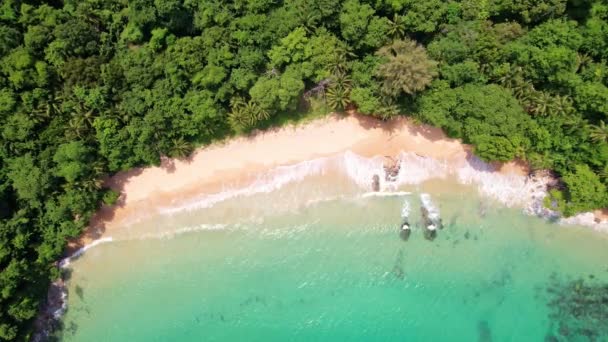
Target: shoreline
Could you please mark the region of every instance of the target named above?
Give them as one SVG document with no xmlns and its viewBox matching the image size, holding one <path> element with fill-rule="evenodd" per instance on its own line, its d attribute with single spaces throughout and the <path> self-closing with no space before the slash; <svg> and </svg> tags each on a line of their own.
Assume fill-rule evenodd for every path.
<svg viewBox="0 0 608 342">
<path fill-rule="evenodd" d="M 381 169 L 400 167 L 405 170 L 404 180 L 420 177 L 417 162 L 430 163 L 426 170 L 437 170 L 456 177 L 459 184 L 475 184 L 479 192 L 497 199 L 494 187 L 507 192 L 507 198 L 500 201 L 508 207 L 513 199 L 527 214 L 557 220 L 561 223 L 585 225 L 596 228 L 608 226 L 608 208 L 565 219 L 541 205 L 548 186 L 555 179 L 539 174 L 533 174 L 522 160 L 503 163 L 483 163 L 472 154 L 473 148 L 456 139 L 448 138 L 440 128 L 415 123 L 409 118 L 401 117 L 385 122 L 373 118 L 351 113 L 347 115 L 333 114 L 304 124 L 287 126 L 265 131 L 257 131 L 248 136 L 234 138 L 197 149 L 190 157 L 184 160 L 162 158 L 160 166 L 134 169 L 117 174 L 106 181 L 106 186 L 120 193 L 119 202 L 113 206 L 103 206 L 92 218 L 88 228 L 79 238 L 70 242 L 66 251 L 66 257 L 57 264 L 61 268 L 67 267 L 72 259 L 78 257 L 96 245 L 113 241 L 112 234 L 137 218 L 142 211 L 146 216 L 163 214 L 163 209 L 173 209 L 202 195 L 216 195 L 253 185 L 261 174 L 279 168 L 283 170 L 323 158 L 351 155 L 381 161 Z M 63 277 L 52 284 L 45 307 L 37 319 L 38 333 L 34 340 L 42 340 L 51 330 L 42 327 L 55 326 L 66 309 L 67 291 Z M 363 180 L 373 193 L 371 174 L 366 174 Z"/>
<path fill-rule="evenodd" d="M 401 117 L 385 122 L 358 114 L 334 114 L 300 125 L 292 125 L 265 131 L 255 132 L 248 136 L 234 138 L 197 149 L 189 158 L 182 160 L 163 158 L 160 166 L 134 169 L 118 173 L 105 182 L 107 186 L 120 193 L 119 203 L 111 207 L 103 206 L 92 218 L 88 229 L 77 239 L 68 244 L 68 255 L 101 238 L 108 238 L 112 233 L 141 212 L 149 212 L 161 207 L 170 207 L 178 202 L 204 194 L 218 193 L 229 184 L 235 188 L 245 186 L 255 180 L 255 175 L 279 166 L 289 165 L 318 158 L 333 156 L 350 151 L 366 158 L 378 156 L 393 158 L 404 152 L 410 152 L 422 157 L 429 157 L 458 165 L 465 163 L 472 152 L 472 147 L 456 139 L 448 138 L 441 129 L 423 124 L 414 124 L 410 118 Z M 502 175 L 528 176 L 529 168 L 521 160 L 504 163 L 493 163 L 490 165 Z M 606 220 L 608 216 L 606 210 L 597 210 L 593 219 Z"/>
</svg>

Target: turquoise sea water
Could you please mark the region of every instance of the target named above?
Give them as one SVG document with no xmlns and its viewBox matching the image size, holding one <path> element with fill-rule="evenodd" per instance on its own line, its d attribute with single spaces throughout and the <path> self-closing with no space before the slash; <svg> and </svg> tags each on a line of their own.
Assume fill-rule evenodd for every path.
<svg viewBox="0 0 608 342">
<path fill-rule="evenodd" d="M 608 238 L 603 234 L 584 228 L 551 224 L 522 214 L 521 209 L 508 209 L 490 199 L 479 197 L 474 187 L 459 185 L 449 179 L 402 186 L 397 190 L 412 192 L 401 196 L 361 196 L 365 192 L 343 176 L 319 173 L 269 192 L 229 199 L 211 206 L 160 217 L 152 217 L 130 225 L 113 242 L 97 246 L 72 263 L 69 284 L 69 308 L 64 320 L 63 341 L 504 341 L 580 340 L 552 315 L 554 308 L 549 304 L 556 294 L 547 290 L 554 284 L 584 278 L 586 282 L 597 283 L 608 280 Z M 434 241 L 425 240 L 418 224 L 408 241 L 400 240 L 398 230 L 404 201 L 409 201 L 412 209 L 410 220 L 415 224 L 420 220 L 419 195 L 427 191 L 441 211 L 445 226 Z"/>
</svg>

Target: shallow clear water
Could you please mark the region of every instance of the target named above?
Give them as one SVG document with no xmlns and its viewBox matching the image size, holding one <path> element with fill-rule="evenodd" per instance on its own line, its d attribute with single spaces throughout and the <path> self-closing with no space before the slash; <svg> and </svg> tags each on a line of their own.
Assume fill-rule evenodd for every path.
<svg viewBox="0 0 608 342">
<path fill-rule="evenodd" d="M 594 277 L 594 281 L 608 281 L 608 240 L 606 235 L 584 228 L 553 225 L 537 218 L 524 216 L 519 209 L 507 209 L 487 198 L 480 198 L 473 187 L 460 185 L 451 180 L 429 181 L 419 185 L 403 185 L 398 189 L 412 193 L 404 196 L 366 197 L 357 185 L 336 174 L 318 174 L 287 185 L 275 191 L 230 199 L 209 207 L 149 219 L 128 226 L 113 242 L 97 246 L 71 264 L 69 308 L 64 320 L 63 341 L 379 341 L 396 340 L 421 341 L 543 341 L 549 333 L 555 334 L 559 327 L 550 318 L 549 294 L 546 289 L 552 281 Z M 441 211 L 445 226 L 434 241 L 425 240 L 418 224 L 407 242 L 398 236 L 401 209 L 405 200 L 412 204 L 411 223 L 420 221 L 419 195 L 427 191 Z"/>
</svg>

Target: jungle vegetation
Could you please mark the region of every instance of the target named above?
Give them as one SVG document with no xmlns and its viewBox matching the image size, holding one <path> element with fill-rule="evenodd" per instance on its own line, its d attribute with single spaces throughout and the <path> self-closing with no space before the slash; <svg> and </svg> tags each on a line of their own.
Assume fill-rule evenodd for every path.
<svg viewBox="0 0 608 342">
<path fill-rule="evenodd" d="M 608 2 L 599 0 L 82 0 L 1 0 L 0 13 L 0 340 L 26 340 L 31 332 L 31 324 L 57 270 L 53 263 L 63 254 L 67 240 L 79 235 L 101 203 L 114 203 L 117 195 L 102 187 L 102 177 L 134 167 L 159 164 L 161 156 L 185 157 L 196 147 L 235 134 L 241 134 L 313 110 L 341 111 L 351 108 L 383 120 L 402 114 L 443 128 L 448 135 L 474 145 L 477 156 L 487 161 L 525 160 L 535 169 L 553 169 L 563 180 L 564 187 L 551 192 L 557 206 L 565 215 L 608 206 Z"/>
</svg>

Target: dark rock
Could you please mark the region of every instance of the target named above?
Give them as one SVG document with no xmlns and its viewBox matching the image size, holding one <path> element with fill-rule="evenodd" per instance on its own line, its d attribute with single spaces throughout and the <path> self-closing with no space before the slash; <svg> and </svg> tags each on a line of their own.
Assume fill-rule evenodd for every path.
<svg viewBox="0 0 608 342">
<path fill-rule="evenodd" d="M 391 161 L 388 163 L 384 163 L 383 167 L 385 174 L 385 180 L 388 181 L 394 181 L 397 177 L 399 173 L 400 169 L 400 162 L 390 157 L 387 158 Z"/>
<path fill-rule="evenodd" d="M 478 340 L 481 342 L 488 342 L 492 341 L 491 332 L 488 322 L 484 320 L 478 322 L 477 326 L 478 334 Z"/>
<path fill-rule="evenodd" d="M 372 191 L 376 192 L 380 191 L 380 177 L 377 175 L 373 175 L 372 180 Z"/>
</svg>

